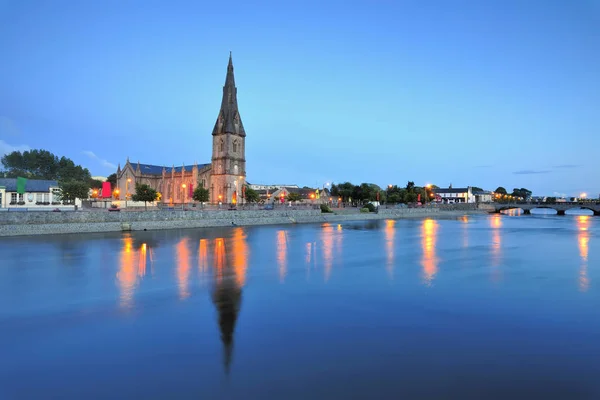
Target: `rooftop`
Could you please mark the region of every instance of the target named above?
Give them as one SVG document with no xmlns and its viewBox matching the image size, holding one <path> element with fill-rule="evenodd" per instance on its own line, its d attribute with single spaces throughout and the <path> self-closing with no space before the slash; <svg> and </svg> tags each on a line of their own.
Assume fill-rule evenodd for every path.
<svg viewBox="0 0 600 400">
<path fill-rule="evenodd" d="M 54 180 L 33 180 L 27 179 L 25 186 L 25 192 L 48 192 L 51 187 L 58 187 L 58 182 Z M 15 192 L 17 189 L 17 178 L 0 178 L 0 186 L 3 186 L 7 192 Z"/>
</svg>

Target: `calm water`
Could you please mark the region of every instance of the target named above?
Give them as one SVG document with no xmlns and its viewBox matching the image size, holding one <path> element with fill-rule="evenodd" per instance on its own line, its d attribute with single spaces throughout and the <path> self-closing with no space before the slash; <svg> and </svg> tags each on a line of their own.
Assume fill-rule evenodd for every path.
<svg viewBox="0 0 600 400">
<path fill-rule="evenodd" d="M 205 399 L 444 398 L 600 398 L 600 218 L 584 216 L 505 216 L 496 215 L 459 218 L 188 230 L 0 239 L 0 399 L 183 398 Z"/>
</svg>

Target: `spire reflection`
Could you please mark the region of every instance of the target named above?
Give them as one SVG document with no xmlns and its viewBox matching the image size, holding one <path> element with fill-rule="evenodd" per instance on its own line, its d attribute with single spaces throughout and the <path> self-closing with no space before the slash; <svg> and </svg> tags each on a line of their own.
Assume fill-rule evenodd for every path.
<svg viewBox="0 0 600 400">
<path fill-rule="evenodd" d="M 579 287 L 580 291 L 585 292 L 589 289 L 589 278 L 587 273 L 588 267 L 589 239 L 589 229 L 590 217 L 585 215 L 577 217 L 578 237 L 578 244 L 581 261 L 581 265 L 579 275 Z"/>
<path fill-rule="evenodd" d="M 131 235 L 127 235 L 122 238 L 123 246 L 120 254 L 119 265 L 119 269 L 116 275 L 118 287 L 121 293 L 120 298 L 120 305 L 123 309 L 131 307 L 135 290 L 138 283 L 146 274 L 146 270 L 149 247 L 146 243 L 142 243 L 139 249 L 135 250 L 133 246 L 133 239 Z M 137 269 L 136 266 L 136 258 L 137 260 Z"/>
<path fill-rule="evenodd" d="M 242 288 L 245 284 L 248 263 L 249 249 L 244 228 L 238 227 L 233 230 L 231 239 L 225 240 L 221 238 L 215 239 L 214 248 L 213 268 L 215 277 L 212 299 L 218 314 L 218 322 L 221 334 L 221 339 L 224 349 L 223 360 L 225 372 L 229 374 L 233 355 L 234 332 L 241 305 L 242 295 Z"/>
<path fill-rule="evenodd" d="M 437 262 L 438 262 L 435 251 L 438 226 L 437 220 L 429 219 L 424 220 L 421 228 L 422 234 L 422 239 L 421 241 L 423 253 L 422 261 L 423 271 L 423 278 L 427 286 L 430 286 L 437 272 Z"/>
<path fill-rule="evenodd" d="M 390 278 L 393 279 L 394 257 L 394 247 L 395 229 L 395 225 L 396 221 L 391 219 L 385 221 L 385 229 L 384 231 L 386 243 L 386 269 Z"/>
</svg>

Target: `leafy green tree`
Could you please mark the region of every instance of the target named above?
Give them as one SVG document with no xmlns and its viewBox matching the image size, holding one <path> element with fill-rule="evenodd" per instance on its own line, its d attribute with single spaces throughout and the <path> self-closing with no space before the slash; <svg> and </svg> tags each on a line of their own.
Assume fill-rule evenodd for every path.
<svg viewBox="0 0 600 400">
<path fill-rule="evenodd" d="M 204 188 L 204 187 L 201 183 L 194 191 L 192 196 L 193 200 L 203 203 L 209 201 L 209 189 Z"/>
<path fill-rule="evenodd" d="M 407 203 L 413 203 L 417 201 L 418 195 L 413 191 L 407 191 L 404 196 L 404 202 Z"/>
<path fill-rule="evenodd" d="M 507 192 L 505 188 L 503 187 L 498 187 L 495 191 L 496 194 L 505 195 L 507 194 Z"/>
<path fill-rule="evenodd" d="M 144 201 L 145 210 L 147 210 L 147 202 L 154 202 L 157 198 L 158 195 L 156 190 L 152 188 L 146 184 L 136 184 L 135 189 L 135 193 L 132 197 L 132 201 Z"/>
<path fill-rule="evenodd" d="M 472 187 L 471 188 L 472 192 L 482 192 L 483 190 L 483 189 L 479 187 L 474 186 Z"/>
<path fill-rule="evenodd" d="M 59 184 L 59 188 L 56 193 L 60 199 L 64 202 L 70 203 L 74 203 L 75 199 L 87 199 L 89 195 L 90 188 L 88 182 L 76 181 L 60 181 Z"/>
<path fill-rule="evenodd" d="M 413 192 L 415 187 L 415 183 L 412 181 L 408 181 L 406 188 L 407 192 Z"/>
<path fill-rule="evenodd" d="M 302 199 L 301 195 L 298 193 L 289 193 L 287 197 L 287 200 L 293 202 L 297 201 L 301 201 Z"/>
<path fill-rule="evenodd" d="M 73 161 L 63 156 L 60 158 L 47 150 L 37 149 L 22 152 L 16 151 L 5 155 L 0 159 L 7 177 L 15 177 L 22 176 L 31 179 L 43 179 L 63 181 L 73 181 L 88 182 L 91 178 L 90 171 L 79 165 L 75 165 Z"/>
<path fill-rule="evenodd" d="M 514 187 L 512 194 L 510 194 L 514 197 L 517 197 L 527 200 L 531 197 L 532 193 L 531 191 L 525 188 L 519 188 L 521 189 L 515 188 Z"/>
<path fill-rule="evenodd" d="M 259 201 L 260 201 L 260 197 L 257 191 L 253 189 L 248 186 L 245 186 L 245 200 L 250 203 L 255 203 Z"/>
<path fill-rule="evenodd" d="M 109 182 L 113 188 L 116 187 L 117 183 L 117 174 L 115 173 L 111 174 L 107 177 L 107 182 Z"/>
<path fill-rule="evenodd" d="M 102 188 L 102 184 L 103 182 L 97 179 L 90 179 L 89 182 L 90 187 L 93 189 L 98 189 Z"/>
<path fill-rule="evenodd" d="M 555 204 L 557 199 L 555 198 L 557 197 L 547 197 L 545 201 L 547 203 L 551 204 Z"/>
</svg>

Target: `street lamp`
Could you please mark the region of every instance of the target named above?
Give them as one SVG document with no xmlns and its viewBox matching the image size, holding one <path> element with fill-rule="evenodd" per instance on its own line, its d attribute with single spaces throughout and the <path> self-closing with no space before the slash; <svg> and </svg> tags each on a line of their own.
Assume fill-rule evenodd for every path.
<svg viewBox="0 0 600 400">
<path fill-rule="evenodd" d="M 126 182 L 126 186 L 125 205 L 127 208 L 127 201 L 129 196 L 128 185 L 131 181 L 131 178 L 128 178 Z"/>
</svg>

